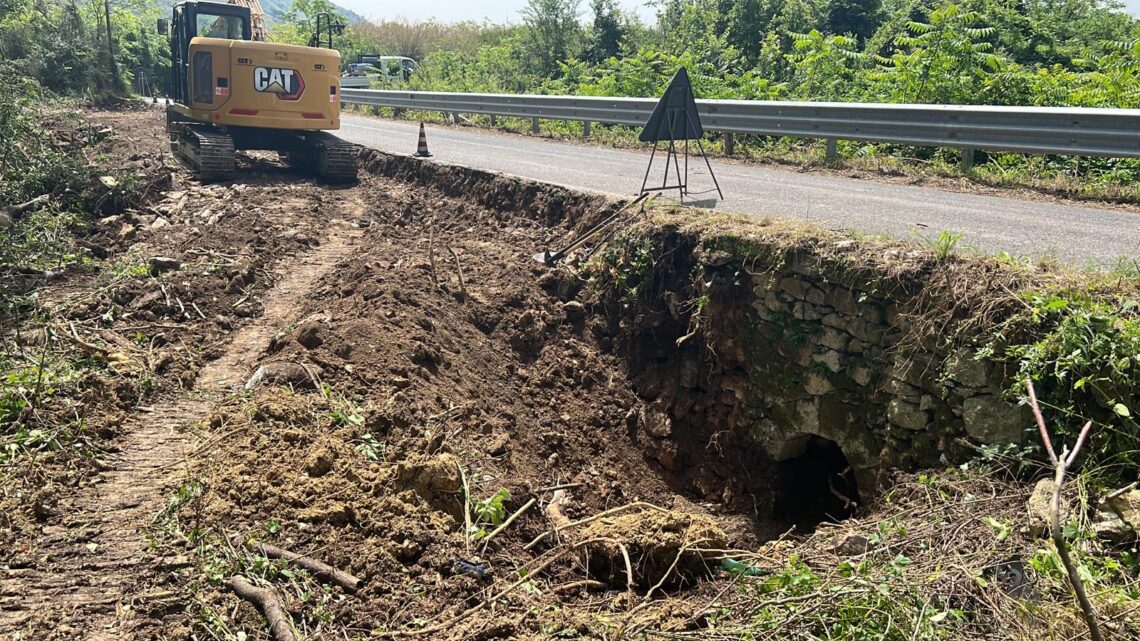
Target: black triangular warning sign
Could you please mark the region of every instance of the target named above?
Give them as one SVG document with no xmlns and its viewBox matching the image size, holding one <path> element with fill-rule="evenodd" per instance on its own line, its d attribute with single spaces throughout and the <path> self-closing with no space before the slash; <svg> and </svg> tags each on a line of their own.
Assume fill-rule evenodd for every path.
<svg viewBox="0 0 1140 641">
<path fill-rule="evenodd" d="M 641 142 L 656 142 L 666 140 L 686 140 L 701 139 L 703 130 L 686 68 L 681 67 L 677 72 L 644 127 L 639 137 Z"/>
</svg>

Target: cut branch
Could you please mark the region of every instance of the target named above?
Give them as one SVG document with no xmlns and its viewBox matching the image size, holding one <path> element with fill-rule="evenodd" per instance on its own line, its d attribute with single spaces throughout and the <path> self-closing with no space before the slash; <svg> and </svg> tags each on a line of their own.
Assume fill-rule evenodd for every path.
<svg viewBox="0 0 1140 641">
<path fill-rule="evenodd" d="M 438 290 L 439 284 L 438 275 L 434 251 L 434 226 L 429 229 L 429 247 L 428 247 L 431 277 L 434 285 Z"/>
<path fill-rule="evenodd" d="M 447 249 L 454 259 L 456 264 L 459 288 L 463 299 L 467 299 L 467 293 L 463 276 L 462 266 L 458 254 L 452 247 L 448 246 Z"/>
<path fill-rule="evenodd" d="M 333 583 L 348 591 L 356 591 L 362 584 L 363 580 L 346 572 L 315 559 L 270 544 L 251 541 L 246 544 L 248 548 L 270 559 L 282 559 L 295 564 L 307 570 L 315 577 L 320 580 Z"/>
<path fill-rule="evenodd" d="M 271 636 L 277 641 L 298 641 L 298 637 L 294 632 L 290 618 L 283 606 L 276 592 L 269 588 L 260 588 L 253 585 L 244 577 L 240 575 L 234 575 L 228 582 L 228 586 L 240 597 L 258 607 L 265 616 L 270 629 Z"/>
<path fill-rule="evenodd" d="M 15 221 L 25 214 L 33 210 L 41 207 L 45 205 L 50 201 L 50 194 L 43 194 L 26 202 L 11 206 L 3 211 L 4 216 L 11 222 Z"/>
<path fill-rule="evenodd" d="M 1075 592 L 1092 641 L 1103 641 L 1096 614 L 1078 571 L 1078 567 L 1070 555 L 1061 524 L 1062 487 L 1068 470 L 1075 461 L 1091 430 L 1092 422 L 1088 421 L 1083 427 L 1072 452 L 1064 446 L 1059 456 L 1055 451 L 1034 391 L 1032 381 L 1027 379 L 1026 383 L 1031 407 L 1047 454 L 1054 467 L 1055 476 L 1051 508 L 1051 532 L 1052 538 Z"/>
<path fill-rule="evenodd" d="M 498 527 L 493 531 L 484 539 L 483 550 L 485 552 L 491 540 L 513 523 L 516 519 L 536 504 L 537 500 L 532 498 L 512 514 Z"/>
</svg>

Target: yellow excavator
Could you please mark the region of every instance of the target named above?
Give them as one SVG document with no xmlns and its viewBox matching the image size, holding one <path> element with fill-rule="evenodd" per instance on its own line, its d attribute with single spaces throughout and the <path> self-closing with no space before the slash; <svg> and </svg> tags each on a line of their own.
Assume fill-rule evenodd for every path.
<svg viewBox="0 0 1140 641">
<path fill-rule="evenodd" d="M 158 31 L 170 38 L 172 62 L 171 79 L 173 103 L 167 106 L 167 128 L 173 154 L 204 182 L 229 180 L 235 176 L 235 150 L 275 150 L 290 166 L 331 183 L 350 183 L 357 179 L 357 152 L 354 146 L 326 132 L 340 127 L 340 53 L 331 47 L 333 35 L 343 32 L 343 22 L 326 14 L 316 16 L 316 30 L 307 47 L 260 41 L 265 30 L 255 30 L 248 1 L 242 5 L 202 1 L 185 1 L 174 6 L 171 20 L 159 20 Z"/>
</svg>

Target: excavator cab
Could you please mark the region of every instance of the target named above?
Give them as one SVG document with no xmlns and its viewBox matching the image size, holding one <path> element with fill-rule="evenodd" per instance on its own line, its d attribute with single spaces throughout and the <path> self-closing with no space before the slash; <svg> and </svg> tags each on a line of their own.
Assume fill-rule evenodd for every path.
<svg viewBox="0 0 1140 641">
<path fill-rule="evenodd" d="M 185 2 L 174 7 L 170 25 L 173 97 L 180 104 L 189 104 L 190 98 L 189 91 L 191 40 L 198 36 L 231 40 L 252 40 L 251 15 L 249 8 L 211 2 Z M 198 56 L 199 71 L 204 71 L 205 56 Z M 199 77 L 205 78 L 206 73 L 198 73 Z"/>
<path fill-rule="evenodd" d="M 330 182 L 350 182 L 356 179 L 356 148 L 326 132 L 340 128 L 339 78 L 340 54 L 335 49 L 259 42 L 250 6 L 202 1 L 186 1 L 174 6 L 169 27 L 172 63 L 171 80 L 174 103 L 167 108 L 167 126 L 173 153 L 204 181 L 228 180 L 235 175 L 234 150 L 275 150 L 291 166 Z"/>
</svg>

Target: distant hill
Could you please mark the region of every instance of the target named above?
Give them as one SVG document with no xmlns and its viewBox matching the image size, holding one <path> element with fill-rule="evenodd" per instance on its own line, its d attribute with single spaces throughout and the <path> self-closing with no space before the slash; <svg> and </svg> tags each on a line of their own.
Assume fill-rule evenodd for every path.
<svg viewBox="0 0 1140 641">
<path fill-rule="evenodd" d="M 270 22 L 280 20 L 289 10 L 292 4 L 292 0 L 261 0 L 261 4 Z M 350 10 L 334 4 L 351 22 L 358 22 L 364 19 L 363 17 Z M 180 0 L 156 0 L 158 6 L 168 10 Z"/>
</svg>

